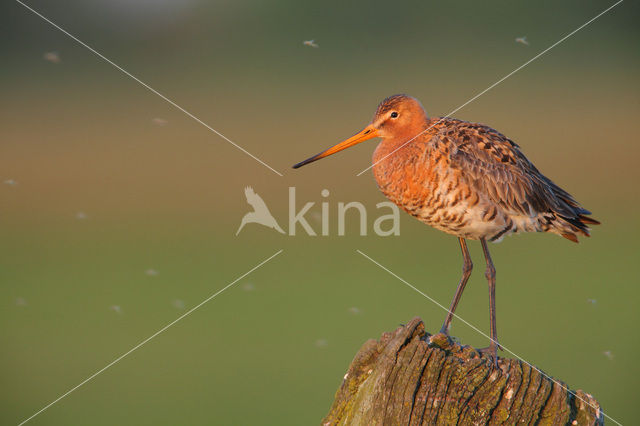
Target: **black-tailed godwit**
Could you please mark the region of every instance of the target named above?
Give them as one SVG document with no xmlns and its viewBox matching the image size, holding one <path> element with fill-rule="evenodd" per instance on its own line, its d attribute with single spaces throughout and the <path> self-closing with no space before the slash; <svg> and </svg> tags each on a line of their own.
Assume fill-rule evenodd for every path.
<svg viewBox="0 0 640 426">
<path fill-rule="evenodd" d="M 463 273 L 441 330 L 447 335 L 454 312 L 473 268 L 465 239 L 479 240 L 486 260 L 486 276 L 489 287 L 490 313 L 490 345 L 486 350 L 497 364 L 498 341 L 496 328 L 495 285 L 496 274 L 486 241 L 498 241 L 507 235 L 522 232 L 551 232 L 578 243 L 578 235 L 589 236 L 589 225 L 599 224 L 572 196 L 539 172 L 514 142 L 490 127 L 446 117 L 430 119 L 419 101 L 407 95 L 394 95 L 384 100 L 378 107 L 371 123 L 354 136 L 294 166 L 298 168 L 374 137 L 382 138 L 373 155 L 373 173 L 380 189 L 384 195 L 412 216 L 433 227 L 458 237 L 463 257 Z"/>
</svg>

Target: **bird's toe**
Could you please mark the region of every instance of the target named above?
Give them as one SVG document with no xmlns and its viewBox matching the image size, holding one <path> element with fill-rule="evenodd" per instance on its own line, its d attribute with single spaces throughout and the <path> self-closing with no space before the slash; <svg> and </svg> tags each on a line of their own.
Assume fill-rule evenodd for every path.
<svg viewBox="0 0 640 426">
<path fill-rule="evenodd" d="M 499 344 L 495 343 L 496 344 L 490 344 L 490 346 L 482 348 L 477 349 L 478 353 L 489 355 L 492 359 L 495 367 L 498 367 L 498 358 L 497 351 L 498 349 L 502 350 L 502 348 Z"/>
</svg>

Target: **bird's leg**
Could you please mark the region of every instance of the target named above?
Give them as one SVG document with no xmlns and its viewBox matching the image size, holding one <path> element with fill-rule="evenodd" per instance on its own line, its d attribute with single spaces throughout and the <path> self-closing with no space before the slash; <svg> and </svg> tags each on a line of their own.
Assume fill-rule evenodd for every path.
<svg viewBox="0 0 640 426">
<path fill-rule="evenodd" d="M 473 269 L 473 264 L 467 248 L 466 240 L 463 238 L 459 238 L 459 241 L 463 257 L 462 276 L 460 280 L 446 317 L 440 332 L 448 335 L 451 321 L 452 321 L 453 315 Z"/>
<path fill-rule="evenodd" d="M 485 238 L 480 239 L 486 262 L 486 268 L 485 275 L 487 279 L 489 288 L 490 316 L 490 335 L 491 341 L 489 347 L 482 351 L 487 352 L 494 358 L 495 365 L 497 366 L 497 349 L 500 347 L 498 343 L 496 321 L 495 293 L 496 271 L 491 258 Z"/>
</svg>

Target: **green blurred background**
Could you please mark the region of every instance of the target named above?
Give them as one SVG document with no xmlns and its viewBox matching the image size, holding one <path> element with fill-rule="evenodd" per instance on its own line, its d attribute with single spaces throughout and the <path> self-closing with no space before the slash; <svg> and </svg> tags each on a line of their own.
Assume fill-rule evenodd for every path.
<svg viewBox="0 0 640 426">
<path fill-rule="evenodd" d="M 317 424 L 327 411 L 352 357 L 363 343 L 419 315 L 430 331 L 438 331 L 445 312 L 355 252 L 363 251 L 447 307 L 460 274 L 461 261 L 456 240 L 402 214 L 400 237 L 358 236 L 356 223 L 347 224 L 348 236 L 337 237 L 337 202 L 362 201 L 369 209 L 369 230 L 378 214 L 374 205 L 384 200 L 369 173 L 355 175 L 370 164 L 374 141 L 298 171 L 289 166 L 349 136 L 368 123 L 380 99 L 401 91 L 419 98 L 432 116 L 446 114 L 612 4 L 604 1 L 534 2 L 295 2 L 171 0 L 113 0 L 53 2 L 37 0 L 31 6 L 284 174 L 279 177 L 13 1 L 0 5 L 2 61 L 0 111 L 0 424 L 17 424 L 281 248 L 283 253 L 31 421 L 33 425 L 190 424 Z M 578 246 L 554 235 L 519 235 L 491 247 L 498 272 L 498 331 L 502 344 L 551 375 L 595 395 L 609 416 L 625 424 L 636 418 L 638 363 L 638 200 L 639 5 L 628 0 L 454 115 L 493 126 L 519 143 L 527 155 L 546 174 L 577 197 L 604 224 Z M 253 185 L 286 230 L 288 186 L 296 186 L 299 203 L 316 202 L 309 220 L 319 232 L 320 201 L 330 202 L 331 237 L 287 236 L 253 224 L 234 236 L 243 215 L 250 210 L 242 189 Z M 457 313 L 488 333 L 488 299 L 479 244 L 471 243 L 476 269 Z M 451 332 L 470 345 L 486 346 L 486 339 L 456 320 Z M 60 62 L 45 60 L 44 53 L 56 51 Z M 319 49 L 302 45 L 314 38 Z M 526 35 L 529 47 L 514 41 Z"/>
</svg>

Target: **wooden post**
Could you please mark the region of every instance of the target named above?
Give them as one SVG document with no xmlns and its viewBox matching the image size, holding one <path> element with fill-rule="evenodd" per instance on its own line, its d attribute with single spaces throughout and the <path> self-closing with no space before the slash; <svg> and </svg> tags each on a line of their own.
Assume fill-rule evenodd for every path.
<svg viewBox="0 0 640 426">
<path fill-rule="evenodd" d="M 480 353 L 474 348 L 457 344 L 443 334 L 429 335 L 419 317 L 390 333 L 384 333 L 379 341 L 370 340 L 365 343 L 354 358 L 337 392 L 330 411 L 323 421 L 322 425 L 408 425 L 457 424 L 464 425 L 503 424 L 576 425 L 604 425 L 604 416 L 597 401 L 590 395 L 580 390 L 573 392 L 562 382 L 552 380 L 537 369 L 519 360 L 500 358 L 497 369 L 489 356 Z"/>
</svg>

